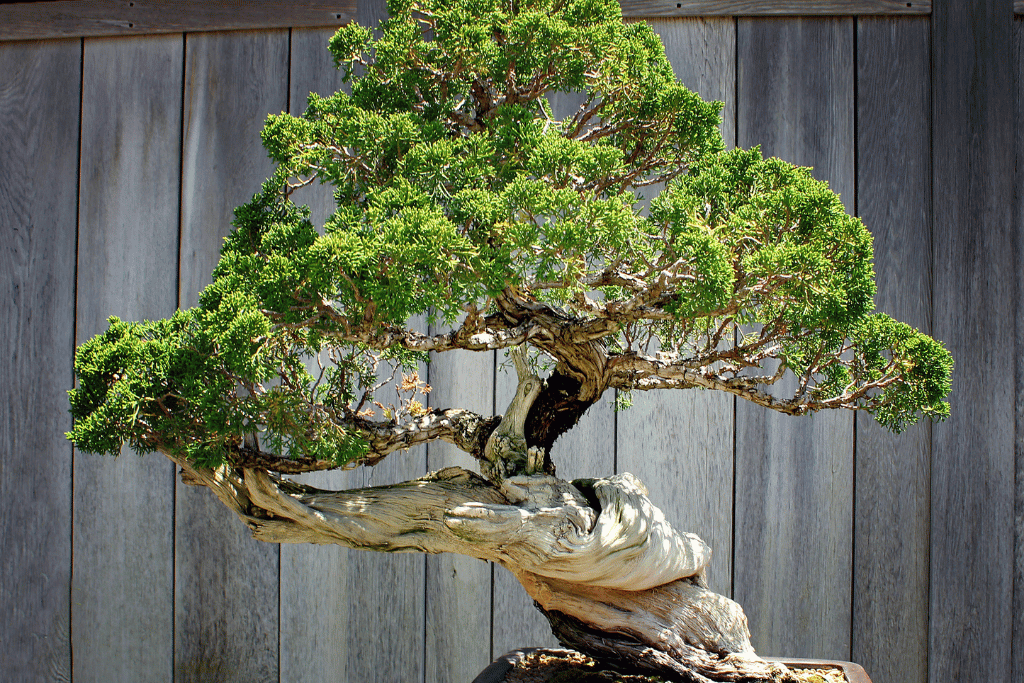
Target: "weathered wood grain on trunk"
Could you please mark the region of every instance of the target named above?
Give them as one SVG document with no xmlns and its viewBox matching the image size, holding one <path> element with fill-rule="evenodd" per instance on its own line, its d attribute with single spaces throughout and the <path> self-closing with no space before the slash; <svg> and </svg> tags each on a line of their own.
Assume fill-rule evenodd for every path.
<svg viewBox="0 0 1024 683">
<path fill-rule="evenodd" d="M 955 357 L 950 419 L 933 427 L 929 671 L 933 679 L 988 681 L 1009 680 L 1011 672 L 1012 613 L 1014 437 L 1013 334 L 1015 281 L 1021 277 L 1013 254 L 1012 215 L 1014 163 L 1012 36 L 1012 6 L 1009 0 L 981 0 L 971 3 L 937 3 L 932 16 L 933 232 L 934 311 L 933 330 Z"/>
<path fill-rule="evenodd" d="M 182 35 L 114 40 L 86 39 L 84 58 L 76 336 L 83 341 L 105 330 L 111 314 L 126 320 L 159 319 L 171 316 L 178 303 L 174 286 L 153 287 L 154 282 L 177 282 L 183 59 Z M 77 452 L 75 459 L 73 611 L 74 678 L 82 680 L 130 681 L 173 676 L 174 610 L 174 465 L 162 457 L 140 458 L 126 446 L 118 459 Z"/>
<path fill-rule="evenodd" d="M 180 306 L 194 306 L 199 290 L 209 282 L 223 238 L 229 231 L 234 207 L 249 200 L 273 169 L 260 144 L 259 132 L 267 115 L 287 110 L 288 31 L 188 35 L 186 45 L 184 148 L 183 153 Z M 178 484 L 176 530 L 176 632 L 175 665 L 177 681 L 251 681 L 278 678 L 278 647 L 279 555 L 277 546 L 256 543 L 206 490 Z"/>
<path fill-rule="evenodd" d="M 864 18 L 857 22 L 857 210 L 873 235 L 878 309 L 927 333 L 931 333 L 931 135 L 930 126 L 929 27 L 927 19 Z M 857 415 L 852 659 L 866 667 L 874 679 L 922 683 L 927 680 L 929 502 L 931 424 L 920 423 L 901 435 L 892 435 L 877 424 L 870 415 Z"/>
<path fill-rule="evenodd" d="M 0 88 L 0 227 L 0 279 L 7 284 L 0 302 L 0 342 L 5 350 L 0 361 L 0 561 L 0 668 L 8 680 L 67 680 L 71 670 L 70 619 L 72 448 L 62 434 L 71 427 L 66 392 L 73 385 L 71 355 L 74 344 L 74 291 L 81 58 L 80 40 L 34 44 L 23 43 L 0 46 L 0 73 L 4 74 Z"/>
<path fill-rule="evenodd" d="M 676 392 L 636 392 L 633 397 L 633 407 L 618 414 L 618 471 L 635 473 L 648 485 L 652 498 L 677 528 L 698 534 L 712 549 L 712 562 L 708 572 L 709 587 L 728 597 L 732 590 L 733 488 L 734 457 L 733 440 L 734 398 L 724 392 L 680 391 Z M 704 98 L 729 103 L 723 114 L 723 136 L 728 147 L 735 145 L 735 61 L 736 37 L 734 19 L 661 19 L 650 22 L 663 41 L 677 78 Z"/>
<path fill-rule="evenodd" d="M 754 648 L 766 655 L 849 658 L 853 458 L 853 415 L 837 412 L 796 419 L 767 411 L 745 401 L 737 401 L 736 526 L 734 598 L 748 611 Z M 826 180 L 842 197 L 849 211 L 854 209 L 853 103 L 853 27 L 851 19 L 740 19 L 738 25 L 738 145 L 745 148 L 760 144 L 765 155 L 813 167 L 815 177 Z"/>
<path fill-rule="evenodd" d="M 584 477 L 604 477 L 614 473 L 615 436 L 615 414 L 613 408 L 613 392 L 609 391 L 599 402 L 591 406 L 575 428 L 558 439 L 552 451 L 552 457 L 559 477 L 568 480 Z M 509 651 L 526 646 L 553 646 L 558 645 L 549 623 L 515 577 L 503 568 L 495 566 L 494 573 L 493 658 L 499 657 Z M 495 377 L 497 411 L 502 412 L 515 395 L 516 373 L 508 359 L 509 368 L 498 370 Z M 503 353 L 498 354 L 499 363 L 506 360 Z"/>
</svg>

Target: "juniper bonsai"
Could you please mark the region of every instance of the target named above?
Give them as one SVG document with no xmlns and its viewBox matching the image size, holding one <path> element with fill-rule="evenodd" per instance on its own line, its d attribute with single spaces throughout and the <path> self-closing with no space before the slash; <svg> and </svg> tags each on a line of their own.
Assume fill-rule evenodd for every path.
<svg viewBox="0 0 1024 683">
<path fill-rule="evenodd" d="M 871 236 L 828 187 L 803 169 L 753 150 L 724 150 L 718 127 L 721 103 L 704 101 L 677 82 L 657 37 L 645 23 L 624 24 L 615 0 L 392 0 L 379 38 L 354 23 L 338 29 L 329 46 L 350 87 L 329 97 L 310 96 L 303 116 L 270 115 L 262 139 L 277 170 L 250 202 L 238 208 L 213 278 L 196 307 L 156 322 L 109 321 L 109 329 L 78 348 L 70 439 L 85 451 L 117 454 L 124 443 L 141 452 L 159 451 L 177 463 L 188 482 L 207 486 L 264 541 L 334 543 L 371 550 L 460 553 L 502 564 L 519 579 L 565 644 L 596 656 L 682 680 L 783 680 L 788 673 L 755 657 L 740 606 L 708 590 L 703 576 L 710 550 L 697 536 L 674 530 L 631 474 L 569 482 L 557 478 L 551 447 L 602 396 L 660 389 L 714 388 L 795 417 L 834 407 L 867 411 L 889 430 L 947 415 L 952 360 L 939 342 L 874 310 Z M 456 407 L 424 407 L 417 364 L 450 350 L 510 351 L 520 388 L 504 416 L 481 415 Z M 295 483 L 286 474 L 374 464 L 390 454 L 440 438 L 478 458 L 480 474 L 452 467 L 411 482 L 362 490 L 326 491 Z M 324 225 L 313 225 L 308 209 L 292 201 L 296 189 L 315 182 L 331 185 L 337 208 Z M 578 108 L 559 119 L 548 102 L 553 93 L 576 93 Z M 379 395 L 389 367 L 400 371 L 397 403 Z M 448 332 L 427 335 L 408 322 L 422 314 Z M 642 211 L 641 194 L 664 187 Z"/>
</svg>

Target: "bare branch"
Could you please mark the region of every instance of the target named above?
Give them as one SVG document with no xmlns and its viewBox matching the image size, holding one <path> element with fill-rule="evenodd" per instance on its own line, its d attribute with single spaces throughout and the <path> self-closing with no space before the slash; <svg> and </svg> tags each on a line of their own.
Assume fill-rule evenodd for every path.
<svg viewBox="0 0 1024 683">
<path fill-rule="evenodd" d="M 370 449 L 366 456 L 340 465 L 332 460 L 318 460 L 311 458 L 293 458 L 245 447 L 239 448 L 228 458 L 233 465 L 246 468 L 257 468 L 287 474 L 293 474 L 342 468 L 349 469 L 359 466 L 377 464 L 389 454 L 431 441 L 442 440 L 478 458 L 482 457 L 483 449 L 488 437 L 500 420 L 500 416 L 488 417 L 463 409 L 431 410 L 409 422 L 397 424 L 390 422 L 378 422 L 356 417 L 343 426 L 355 429 L 367 440 Z"/>
<path fill-rule="evenodd" d="M 725 391 L 778 412 L 793 415 L 802 415 L 826 409 L 844 408 L 854 410 L 872 409 L 878 405 L 871 397 L 900 379 L 895 365 L 891 364 L 879 378 L 861 383 L 851 382 L 840 395 L 819 399 L 817 389 L 808 386 L 812 377 L 800 378 L 792 397 L 780 397 L 770 394 L 765 388 L 776 384 L 786 373 L 787 367 L 782 363 L 772 375 L 750 376 L 737 376 L 735 367 L 716 370 L 710 363 L 693 368 L 694 360 L 674 361 L 631 353 L 612 356 L 608 362 L 609 386 L 623 390 L 640 390 L 702 388 Z M 772 357 L 773 353 L 765 353 L 764 358 Z M 749 367 L 754 364 L 748 362 L 742 364 Z"/>
<path fill-rule="evenodd" d="M 418 352 L 442 352 L 454 350 L 487 351 L 516 346 L 533 339 L 550 339 L 551 333 L 544 321 L 528 319 L 511 327 L 500 316 L 478 317 L 470 316 L 462 326 L 446 333 L 431 335 L 395 326 L 383 326 L 369 323 L 354 326 L 327 301 L 320 303 L 316 314 L 309 319 L 294 323 L 276 323 L 279 327 L 287 329 L 307 327 L 318 318 L 325 317 L 343 327 L 345 331 L 329 332 L 323 335 L 336 342 L 346 344 L 358 343 L 377 350 L 396 347 Z M 272 311 L 263 311 L 273 321 L 279 320 L 284 316 Z"/>
</svg>

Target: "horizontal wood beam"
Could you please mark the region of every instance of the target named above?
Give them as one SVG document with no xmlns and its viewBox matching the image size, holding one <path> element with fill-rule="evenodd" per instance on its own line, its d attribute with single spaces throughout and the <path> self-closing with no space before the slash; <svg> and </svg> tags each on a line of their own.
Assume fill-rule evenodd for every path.
<svg viewBox="0 0 1024 683">
<path fill-rule="evenodd" d="M 355 19 L 358 0 L 282 0 L 278 2 L 247 2 L 243 0 L 206 0 L 202 3 L 180 0 L 62 0 L 0 4 L 0 41 L 102 36 L 118 36 L 225 30 L 336 26 Z M 931 14 L 931 0 L 621 0 L 624 15 L 631 18 L 701 16 L 900 15 Z M 1024 0 L 1015 0 L 1015 13 L 1024 13 Z"/>
<path fill-rule="evenodd" d="M 624 16 L 632 18 L 698 16 L 852 16 L 875 15 L 926 15 L 931 13 L 931 0 L 620 0 Z"/>
<path fill-rule="evenodd" d="M 204 0 L 200 2 L 177 0 L 64 0 L 58 1 L 0 4 L 0 41 L 102 36 L 119 36 L 207 31 L 300 27 L 320 27 L 337 26 L 356 19 L 357 0 L 282 0 L 278 2 L 257 2 L 238 0 Z"/>
<path fill-rule="evenodd" d="M 227 30 L 336 26 L 356 18 L 358 0 L 287 0 L 255 3 L 242 0 L 206 0 L 202 2 L 188 2 L 181 0 L 62 0 L 0 4 L 0 41 L 106 36 L 119 36 Z M 812 16 L 931 15 L 931 0 L 620 0 L 625 17 L 635 18 L 703 16 Z M 1014 14 L 1024 15 L 1024 0 L 1014 0 Z"/>
</svg>

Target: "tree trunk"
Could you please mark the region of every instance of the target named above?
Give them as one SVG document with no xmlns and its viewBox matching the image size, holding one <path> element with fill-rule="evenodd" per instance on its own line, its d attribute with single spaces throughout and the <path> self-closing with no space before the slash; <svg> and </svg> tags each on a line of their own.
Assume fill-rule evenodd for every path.
<svg viewBox="0 0 1024 683">
<path fill-rule="evenodd" d="M 453 467 L 398 485 L 343 491 L 324 491 L 292 482 L 262 470 L 225 466 L 214 470 L 198 468 L 169 453 L 181 469 L 185 482 L 207 486 L 248 524 L 257 539 L 270 542 L 334 543 L 356 548 L 394 552 L 453 552 L 491 561 L 510 569 L 550 621 L 561 642 L 618 667 L 643 670 L 686 681 L 793 681 L 784 667 L 758 659 L 751 647 L 745 616 L 738 604 L 705 588 L 703 572 L 710 558 L 710 550 L 696 535 L 676 532 L 649 499 L 642 483 L 630 474 L 570 483 L 545 474 L 509 477 L 498 487 L 474 473 Z"/>
</svg>

